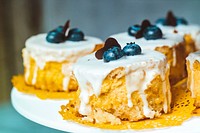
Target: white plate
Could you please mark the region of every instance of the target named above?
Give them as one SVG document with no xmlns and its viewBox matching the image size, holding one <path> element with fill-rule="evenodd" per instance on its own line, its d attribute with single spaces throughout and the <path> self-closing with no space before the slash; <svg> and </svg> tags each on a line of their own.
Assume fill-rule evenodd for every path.
<svg viewBox="0 0 200 133">
<path fill-rule="evenodd" d="M 24 94 L 20 92 L 18 92 L 14 87 L 12 90 L 11 97 L 12 103 L 15 109 L 22 115 L 28 119 L 45 126 L 56 129 L 68 132 L 76 132 L 80 133 L 84 132 L 88 133 L 91 132 L 100 133 L 104 132 L 109 133 L 115 133 L 119 132 L 128 133 L 134 133 L 138 132 L 147 133 L 178 133 L 176 132 L 185 133 L 200 133 L 200 118 L 198 117 L 191 118 L 191 119 L 185 122 L 180 126 L 163 128 L 161 129 L 155 129 L 138 131 L 132 130 L 106 130 L 92 127 L 86 126 L 72 122 L 67 121 L 63 120 L 61 116 L 58 112 L 60 110 L 60 106 L 68 103 L 68 100 L 42 100 L 36 97 L 36 96 Z"/>
</svg>

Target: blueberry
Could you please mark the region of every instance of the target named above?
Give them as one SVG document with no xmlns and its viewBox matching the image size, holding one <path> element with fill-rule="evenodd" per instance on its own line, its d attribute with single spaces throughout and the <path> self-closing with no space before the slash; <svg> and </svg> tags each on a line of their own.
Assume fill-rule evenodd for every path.
<svg viewBox="0 0 200 133">
<path fill-rule="evenodd" d="M 52 31 L 51 31 L 47 34 L 46 39 L 48 42 L 53 43 L 59 43 L 64 41 L 65 39 L 65 35 L 63 33 L 56 31 L 58 30 L 54 30 Z"/>
<path fill-rule="evenodd" d="M 150 26 L 146 28 L 143 33 L 143 37 L 148 40 L 152 40 L 162 38 L 162 31 L 160 30 L 161 29 L 156 26 Z"/>
<path fill-rule="evenodd" d="M 124 55 L 128 56 L 132 56 L 141 54 L 141 50 L 142 51 L 139 45 L 138 45 L 134 43 L 127 43 L 127 44 L 123 49 L 123 51 Z"/>
<path fill-rule="evenodd" d="M 183 18 L 177 18 L 176 20 L 176 24 L 179 25 L 183 24 L 181 25 L 187 25 L 189 23 Z"/>
<path fill-rule="evenodd" d="M 156 24 L 167 25 L 167 23 L 166 19 L 162 18 L 161 18 L 157 20 L 156 19 Z"/>
<path fill-rule="evenodd" d="M 128 29 L 128 34 L 131 36 L 133 36 L 142 28 L 138 25 L 132 25 L 134 26 L 130 26 Z"/>
<path fill-rule="evenodd" d="M 60 33 L 65 34 L 64 31 L 65 33 L 64 28 L 63 26 L 62 26 L 58 26 L 55 30 Z"/>
<path fill-rule="evenodd" d="M 123 52 L 122 51 L 120 48 L 121 47 L 117 47 L 115 46 L 111 48 L 104 52 L 103 55 L 104 62 L 108 62 L 119 59 L 120 58 L 123 56 Z"/>
<path fill-rule="evenodd" d="M 84 33 L 80 30 L 77 28 L 73 28 L 75 29 L 72 29 L 69 31 L 67 39 L 73 41 L 79 41 L 84 40 Z"/>
</svg>

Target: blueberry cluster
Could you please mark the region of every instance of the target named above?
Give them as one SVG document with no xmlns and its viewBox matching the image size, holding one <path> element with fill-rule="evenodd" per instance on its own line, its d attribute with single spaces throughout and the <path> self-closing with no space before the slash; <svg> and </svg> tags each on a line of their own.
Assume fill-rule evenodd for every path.
<svg viewBox="0 0 200 133">
<path fill-rule="evenodd" d="M 120 47 L 115 46 L 111 48 L 110 48 L 106 51 L 103 53 L 103 58 L 105 62 L 109 62 L 113 60 L 116 60 L 122 57 L 123 57 L 123 53 Z"/>
<path fill-rule="evenodd" d="M 80 30 L 78 28 L 70 29 L 67 36 L 65 34 L 69 27 L 69 21 L 67 21 L 65 25 L 66 26 L 59 26 L 55 29 L 49 32 L 48 33 L 46 37 L 46 40 L 51 43 L 59 43 L 63 42 L 67 40 L 74 41 L 79 41 L 84 40 L 84 33 Z"/>
<path fill-rule="evenodd" d="M 183 18 L 179 18 L 174 16 L 174 15 L 170 10 L 167 14 L 166 18 L 161 18 L 156 21 L 156 24 L 166 25 L 171 26 L 182 25 L 186 25 L 189 23 Z"/>
<path fill-rule="evenodd" d="M 136 36 L 134 37 L 139 38 L 143 37 L 148 40 L 151 40 L 158 39 L 162 38 L 162 34 L 163 35 L 161 30 L 157 26 L 153 25 L 152 26 L 148 20 L 145 20 L 143 21 L 141 26 L 139 25 L 134 25 L 129 27 L 128 30 L 128 34 L 131 36 Z"/>
<path fill-rule="evenodd" d="M 183 18 L 176 18 L 176 25 L 186 25 L 189 23 Z M 156 24 L 166 25 L 170 25 L 170 24 L 166 22 L 168 21 L 164 18 L 159 18 L 161 19 L 156 20 Z"/>
<path fill-rule="evenodd" d="M 130 36 L 134 36 L 138 33 L 137 32 L 141 30 L 141 29 L 140 25 L 132 25 L 134 26 L 130 26 L 128 29 L 128 33 Z"/>
<path fill-rule="evenodd" d="M 153 40 L 157 39 L 162 38 L 162 31 L 160 30 L 161 29 L 156 26 L 150 26 L 146 28 L 143 33 L 144 38 L 148 40 Z"/>
<path fill-rule="evenodd" d="M 131 42 L 132 43 L 127 43 L 127 45 L 122 49 L 119 47 L 115 46 L 111 48 L 110 48 L 103 53 L 103 56 L 104 62 L 108 62 L 119 59 L 120 58 L 124 56 L 132 56 L 141 54 L 141 50 L 140 46 L 136 44 Z"/>
</svg>

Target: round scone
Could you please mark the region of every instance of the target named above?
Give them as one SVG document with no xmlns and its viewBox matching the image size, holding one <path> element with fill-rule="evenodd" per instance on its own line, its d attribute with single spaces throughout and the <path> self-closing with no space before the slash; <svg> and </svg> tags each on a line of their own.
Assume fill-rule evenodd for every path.
<svg viewBox="0 0 200 133">
<path fill-rule="evenodd" d="M 167 58 L 168 62 L 170 65 L 170 82 L 172 85 L 176 83 L 182 79 L 186 76 L 186 72 L 185 61 L 186 56 L 185 47 L 185 43 L 183 38 L 184 37 L 180 35 L 175 33 L 163 33 L 157 26 L 151 25 L 149 21 L 148 20 L 144 20 L 141 25 L 136 25 L 129 27 L 128 32 L 120 33 L 112 35 L 110 36 L 116 39 L 123 46 L 125 46 L 127 42 L 135 42 L 139 44 L 142 49 L 153 50 L 159 51 L 160 52 L 164 54 Z"/>
<path fill-rule="evenodd" d="M 120 45 L 115 45 L 118 44 L 115 39 L 109 38 L 105 43 L 105 47 L 96 52 L 96 58 L 95 54 L 91 54 L 84 57 L 80 58 L 77 62 L 73 67 L 73 72 L 79 84 L 78 97 L 74 103 L 69 102 L 68 106 L 76 108 L 77 113 L 83 116 L 83 120 L 92 122 L 103 123 L 120 124 L 121 120 L 136 121 L 141 120 L 147 118 L 151 118 L 159 117 L 163 113 L 168 113 L 170 110 L 171 96 L 169 80 L 169 67 L 165 56 L 161 53 L 156 51 L 146 50 L 141 51 L 139 45 L 132 43 L 129 44 L 121 50 Z"/>
<path fill-rule="evenodd" d="M 161 18 L 156 21 L 157 25 L 162 31 L 164 33 L 171 33 L 171 34 L 175 33 L 183 36 L 185 40 L 186 51 L 187 55 L 190 53 L 200 49 L 200 26 L 198 25 L 192 24 L 188 24 L 188 22 L 183 18 L 179 18 L 174 16 L 174 15 L 170 10 L 167 14 L 166 18 Z"/>
<path fill-rule="evenodd" d="M 195 100 L 195 105 L 196 107 L 200 107 L 200 78 L 199 80 L 200 72 L 200 51 L 196 51 L 198 52 L 190 53 L 188 57 L 186 58 L 187 62 L 186 64 L 187 64 L 188 77 L 187 84 L 187 88 L 190 89 L 192 96 Z"/>
<path fill-rule="evenodd" d="M 69 30 L 68 34 L 66 36 L 65 33 L 69 27 L 69 22 L 63 27 L 59 27 L 55 30 L 51 31 L 47 34 L 39 34 L 31 37 L 25 42 L 25 47 L 22 51 L 23 54 L 24 68 L 25 69 L 24 76 L 26 84 L 33 86 L 37 89 L 52 91 L 57 92 L 62 91 L 66 91 L 77 90 L 78 86 L 77 83 L 72 75 L 72 66 L 77 60 L 79 58 L 86 55 L 91 53 L 97 50 L 103 46 L 103 41 L 97 38 L 88 36 L 84 36 L 83 32 L 78 29 L 73 29 Z"/>
</svg>

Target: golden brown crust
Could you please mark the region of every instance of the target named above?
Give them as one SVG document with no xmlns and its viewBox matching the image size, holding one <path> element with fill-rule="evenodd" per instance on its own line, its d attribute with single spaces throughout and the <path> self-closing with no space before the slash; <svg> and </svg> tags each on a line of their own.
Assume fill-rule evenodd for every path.
<svg viewBox="0 0 200 133">
<path fill-rule="evenodd" d="M 195 44 L 194 40 L 193 40 L 191 35 L 187 34 L 184 36 L 185 43 L 186 45 L 185 46 L 186 52 L 186 56 L 190 55 L 189 54 L 189 53 L 194 52 L 197 50 L 195 46 Z"/>
</svg>

